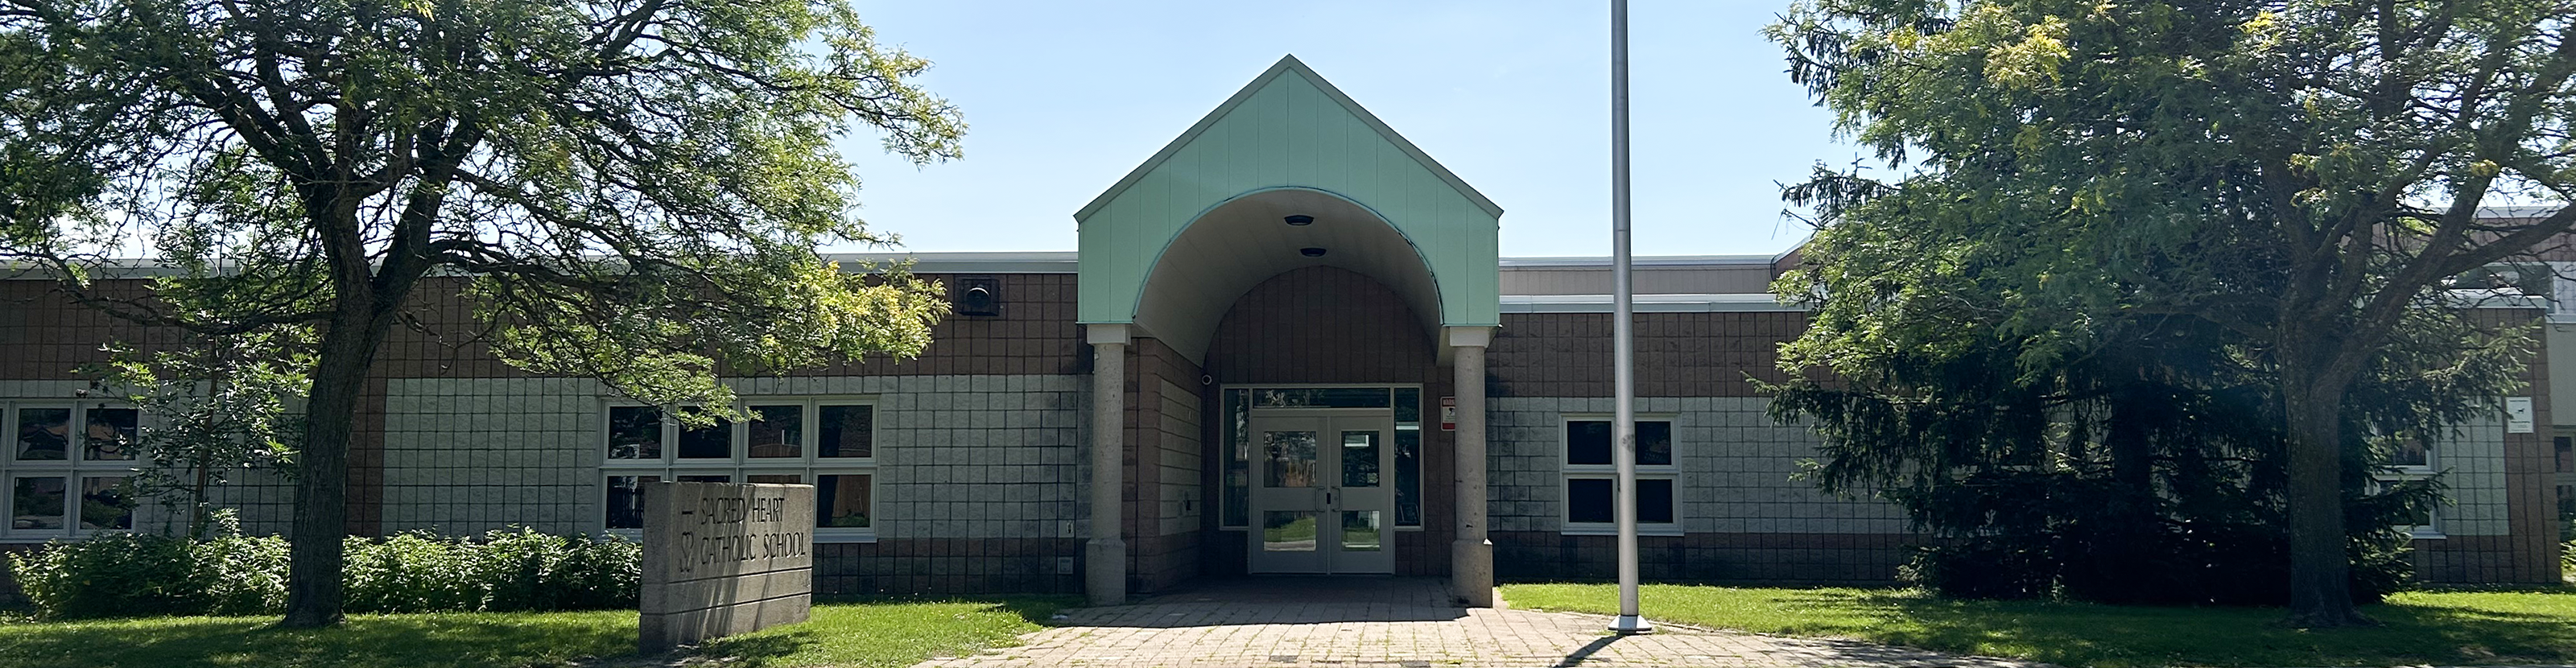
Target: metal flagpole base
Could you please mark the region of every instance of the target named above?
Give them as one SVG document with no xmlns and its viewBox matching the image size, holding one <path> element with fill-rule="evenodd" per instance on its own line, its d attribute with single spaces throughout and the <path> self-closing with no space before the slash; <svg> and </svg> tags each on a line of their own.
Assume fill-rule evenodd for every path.
<svg viewBox="0 0 2576 668">
<path fill-rule="evenodd" d="M 1614 618 L 1613 622 L 1607 629 L 1621 635 L 1637 635 L 1650 634 L 1654 632 L 1654 627 L 1640 616 L 1630 615 L 1622 615 Z"/>
</svg>

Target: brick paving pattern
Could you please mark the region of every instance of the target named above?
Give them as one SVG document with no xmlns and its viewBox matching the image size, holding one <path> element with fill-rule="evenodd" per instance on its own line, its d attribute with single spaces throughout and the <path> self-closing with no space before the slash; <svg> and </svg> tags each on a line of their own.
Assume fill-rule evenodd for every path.
<svg viewBox="0 0 2576 668">
<path fill-rule="evenodd" d="M 1053 628 L 1024 636 L 1025 645 L 927 661 L 915 668 L 1091 668 L 1095 667 L 1232 668 L 1425 668 L 1457 666 L 1641 667 L 1646 666 L 1839 666 L 2033 668 L 2044 664 L 1950 655 L 1857 642 L 1784 638 L 1668 626 L 1651 635 L 1617 637 L 1604 634 L 1607 617 L 1505 609 L 1464 609 L 1454 606 L 1436 578 L 1262 578 L 1218 583 L 1129 605 L 1073 610 Z"/>
</svg>

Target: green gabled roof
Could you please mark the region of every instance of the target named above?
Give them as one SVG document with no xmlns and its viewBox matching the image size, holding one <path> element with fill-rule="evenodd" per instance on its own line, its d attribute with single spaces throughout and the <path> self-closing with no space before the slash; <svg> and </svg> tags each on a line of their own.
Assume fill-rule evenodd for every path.
<svg viewBox="0 0 2576 668">
<path fill-rule="evenodd" d="M 1284 57 L 1213 110 L 1074 214 L 1076 220 L 1087 220 L 1119 195 L 1135 185 L 1279 77 L 1291 74 L 1300 77 L 1461 195 L 1465 197 L 1490 216 L 1499 217 L 1504 212 L 1500 207 L 1299 60 L 1292 54 Z"/>
</svg>

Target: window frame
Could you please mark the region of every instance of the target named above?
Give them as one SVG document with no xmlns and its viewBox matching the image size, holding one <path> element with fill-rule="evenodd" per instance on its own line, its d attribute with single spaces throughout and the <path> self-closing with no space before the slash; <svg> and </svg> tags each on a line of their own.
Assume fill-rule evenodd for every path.
<svg viewBox="0 0 2576 668">
<path fill-rule="evenodd" d="M 1617 469 L 1615 464 L 1572 464 L 1570 455 L 1574 422 L 1614 422 L 1615 413 L 1562 413 L 1558 419 L 1553 455 L 1559 463 L 1557 490 L 1559 497 L 1557 516 L 1561 535 L 1616 535 L 1617 522 L 1575 522 L 1572 518 L 1573 503 L 1571 481 L 1585 479 L 1611 480 L 1615 502 Z M 1663 412 L 1639 412 L 1632 415 L 1636 423 L 1665 422 L 1672 441 L 1672 463 L 1657 465 L 1636 465 L 1637 480 L 1670 480 L 1672 487 L 1672 521 L 1661 523 L 1638 522 L 1637 531 L 1640 536 L 1684 536 L 1683 477 L 1680 464 L 1684 456 L 1680 432 L 1681 422 L 1678 414 Z"/>
<path fill-rule="evenodd" d="M 673 481 L 682 476 L 723 475 L 736 482 L 755 475 L 796 475 L 800 484 L 815 485 L 823 475 L 868 475 L 868 527 L 824 527 L 818 520 L 812 534 L 815 543 L 876 543 L 880 523 L 879 460 L 883 402 L 875 395 L 740 396 L 734 408 L 749 416 L 755 407 L 799 405 L 799 455 L 795 457 L 752 457 L 748 454 L 751 420 L 728 422 L 728 458 L 680 458 L 677 441 L 684 429 L 671 415 L 679 406 L 656 406 L 634 401 L 605 400 L 595 413 L 590 450 L 601 457 L 595 480 L 598 484 L 592 497 L 600 509 L 586 520 L 608 533 L 640 538 L 641 528 L 609 528 L 611 477 L 657 476 L 661 481 Z M 825 406 L 867 406 L 869 457 L 820 457 L 821 408 Z M 659 458 L 609 458 L 615 408 L 653 407 L 659 409 L 660 454 Z"/>
<path fill-rule="evenodd" d="M 2388 464 L 2371 473 L 2374 488 L 2380 483 L 2426 479 L 2438 474 L 2441 470 L 2444 442 L 2440 439 L 2422 439 L 2423 464 Z M 2395 528 L 2407 531 L 2412 539 L 2443 539 L 2448 537 L 2441 529 L 2442 523 L 2441 504 L 2437 504 L 2426 511 L 2427 523 L 2422 525 L 2396 525 Z"/>
<path fill-rule="evenodd" d="M 2411 539 L 2435 540 L 2448 538 L 2441 528 L 2444 523 L 2441 502 L 2425 510 L 2427 524 L 2417 525 L 2394 524 L 2393 528 L 2407 531 Z M 2386 483 L 2428 478 L 2433 474 L 2428 471 L 2420 472 L 2411 469 L 2428 467 L 2405 467 L 2405 469 L 2377 472 L 2372 475 L 2371 493 L 2382 492 L 2381 484 Z"/>
<path fill-rule="evenodd" d="M 127 511 L 127 528 L 84 529 L 79 514 L 84 496 L 85 481 L 92 478 L 124 478 L 130 484 L 149 460 L 139 449 L 143 435 L 150 427 L 141 408 L 122 401 L 105 401 L 89 398 L 59 399 L 0 399 L 0 434 L 6 434 L 5 441 L 0 441 L 0 519 L 0 543 L 19 543 L 132 532 L 142 525 L 144 504 L 135 498 Z M 23 409 L 68 409 L 64 457 L 58 460 L 18 460 L 18 437 Z M 90 459 L 87 452 L 85 427 L 93 410 L 129 410 L 135 412 L 134 457 L 125 459 Z M 16 490 L 20 480 L 50 478 L 64 480 L 64 506 L 60 516 L 61 529 L 17 529 Z"/>
</svg>

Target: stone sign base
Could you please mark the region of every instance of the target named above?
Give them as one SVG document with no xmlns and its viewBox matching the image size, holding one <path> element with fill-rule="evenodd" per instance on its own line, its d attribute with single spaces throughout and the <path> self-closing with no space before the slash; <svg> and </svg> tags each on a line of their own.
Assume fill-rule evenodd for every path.
<svg viewBox="0 0 2576 668">
<path fill-rule="evenodd" d="M 816 515 L 813 486 L 803 485 L 658 482 L 646 490 L 639 634 L 639 648 L 650 655 L 718 637 L 806 621 L 811 607 L 812 573 L 811 534 Z"/>
</svg>

